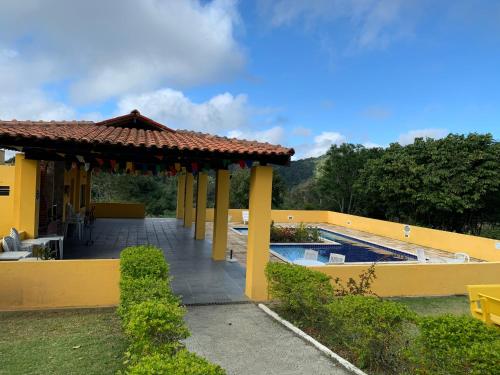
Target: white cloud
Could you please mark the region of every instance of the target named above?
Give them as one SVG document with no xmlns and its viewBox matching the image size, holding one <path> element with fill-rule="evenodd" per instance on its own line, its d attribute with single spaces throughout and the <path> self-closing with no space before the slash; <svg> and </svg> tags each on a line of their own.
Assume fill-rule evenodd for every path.
<svg viewBox="0 0 500 375">
<path fill-rule="evenodd" d="M 400 135 L 398 139 L 398 143 L 402 145 L 406 145 L 410 144 L 414 142 L 415 138 L 428 138 L 439 139 L 445 137 L 449 133 L 447 129 L 437 128 L 428 128 L 426 129 L 418 129 L 409 131 Z"/>
<path fill-rule="evenodd" d="M 269 129 L 258 131 L 235 130 L 228 132 L 228 137 L 235 138 L 250 140 L 254 140 L 262 142 L 267 142 L 273 144 L 281 144 L 285 137 L 285 131 L 283 127 L 279 126 L 276 126 Z"/>
<path fill-rule="evenodd" d="M 66 82 L 74 100 L 78 103 L 102 101 L 138 90 L 145 91 L 165 87 L 184 87 L 229 78 L 243 68 L 245 56 L 233 36 L 234 28 L 240 23 L 235 0 L 216 0 L 209 2 L 193 0 L 180 1 L 134 0 L 90 0 L 77 2 L 62 0 L 33 0 L 29 1 L 8 1 L 2 4 L 0 15 L 0 33 L 4 46 L 0 45 L 0 81 L 19 81 L 19 75 L 30 89 L 39 88 L 41 84 Z M 23 63 L 16 66 L 11 64 L 14 58 Z M 15 75 L 4 76 L 5 69 Z"/>
<path fill-rule="evenodd" d="M 304 127 L 302 127 L 298 126 L 300 127 L 296 127 L 292 130 L 292 134 L 297 136 L 306 137 L 310 136 L 312 133 L 311 129 Z"/>
<path fill-rule="evenodd" d="M 346 142 L 347 138 L 343 135 L 337 132 L 322 132 L 322 133 L 314 137 L 314 144 L 304 144 L 297 147 L 298 153 L 298 158 L 316 157 L 320 156 L 326 153 L 332 145 L 339 145 Z"/>
<path fill-rule="evenodd" d="M 180 91 L 169 89 L 162 89 L 138 95 L 130 95 L 119 100 L 117 114 L 129 113 L 133 109 L 137 109 L 144 115 L 152 118 L 172 128 L 187 129 L 206 132 L 219 133 L 246 127 L 248 119 L 248 111 L 247 96 L 242 94 L 235 96 L 229 93 L 221 94 L 213 97 L 207 101 L 200 103 L 193 102 Z"/>
<path fill-rule="evenodd" d="M 296 22 L 303 22 L 308 29 L 312 29 L 320 23 L 330 23 L 334 21 L 341 22 L 345 21 L 349 22 L 353 30 L 351 37 L 351 49 L 365 49 L 382 48 L 395 41 L 412 34 L 418 14 L 416 7 L 420 2 L 405 0 L 361 0 L 355 1 L 333 0 L 259 0 L 259 9 L 261 16 L 268 20 L 272 27 L 284 27 Z"/>
</svg>

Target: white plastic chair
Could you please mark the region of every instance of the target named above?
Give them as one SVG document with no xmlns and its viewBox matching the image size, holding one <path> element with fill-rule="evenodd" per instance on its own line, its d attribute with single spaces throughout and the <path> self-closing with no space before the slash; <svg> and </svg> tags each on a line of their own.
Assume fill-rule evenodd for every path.
<svg viewBox="0 0 500 375">
<path fill-rule="evenodd" d="M 466 253 L 460 252 L 462 253 L 456 253 L 454 254 L 454 258 L 450 259 L 446 259 L 446 262 L 449 263 L 466 263 L 470 262 L 470 256 Z"/>
<path fill-rule="evenodd" d="M 422 249 L 417 249 L 416 251 L 417 259 L 419 262 L 426 263 L 427 261 L 427 257 L 424 250 Z"/>
<path fill-rule="evenodd" d="M 306 249 L 304 253 L 304 259 L 307 260 L 318 260 L 318 252 L 314 250 Z"/>
<path fill-rule="evenodd" d="M 243 211 L 242 212 L 242 218 L 243 224 L 248 224 L 249 220 L 249 211 L 245 211 L 247 210 Z"/>
<path fill-rule="evenodd" d="M 5 236 L 2 240 L 2 244 L 3 252 L 14 252 L 16 251 L 15 242 L 13 238 L 9 236 Z"/>
<path fill-rule="evenodd" d="M 67 218 L 64 229 L 64 237 L 67 237 L 67 232 L 69 224 L 70 225 L 74 225 L 76 230 L 78 239 L 81 240 L 82 238 L 83 231 L 84 227 L 84 219 L 79 213 L 77 214 L 74 210 L 71 204 L 67 204 Z"/>
<path fill-rule="evenodd" d="M 330 253 L 328 263 L 335 264 L 340 264 L 345 263 L 345 255 L 334 253 Z"/>
</svg>

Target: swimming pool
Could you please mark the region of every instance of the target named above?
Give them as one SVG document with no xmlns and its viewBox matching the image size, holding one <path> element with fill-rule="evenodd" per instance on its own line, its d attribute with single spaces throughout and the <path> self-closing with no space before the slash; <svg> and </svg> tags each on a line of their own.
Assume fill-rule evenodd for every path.
<svg viewBox="0 0 500 375">
<path fill-rule="evenodd" d="M 279 244 L 271 243 L 270 248 L 273 253 L 284 260 L 291 262 L 304 257 L 304 253 L 306 249 L 310 249 L 318 251 L 318 260 L 325 263 L 328 262 L 330 253 L 335 253 L 345 255 L 345 262 L 391 262 L 414 261 L 418 258 L 414 255 L 382 246 L 335 232 L 319 228 L 322 237 L 327 240 L 336 242 L 336 244 L 329 243 L 307 244 Z M 248 235 L 248 228 L 244 227 L 235 227 L 234 230 L 243 235 Z"/>
</svg>

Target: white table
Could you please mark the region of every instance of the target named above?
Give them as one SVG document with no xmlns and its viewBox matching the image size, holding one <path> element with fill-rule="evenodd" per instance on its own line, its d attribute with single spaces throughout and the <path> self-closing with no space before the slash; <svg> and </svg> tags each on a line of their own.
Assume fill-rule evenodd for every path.
<svg viewBox="0 0 500 375">
<path fill-rule="evenodd" d="M 31 255 L 31 252 L 27 251 L 9 251 L 7 252 L 1 252 L 0 255 L 0 260 L 9 260 L 7 261 L 14 260 L 19 260 L 23 258 L 27 257 Z"/>
<path fill-rule="evenodd" d="M 305 266 L 321 266 L 326 264 L 320 261 L 304 259 L 303 259 L 298 259 L 294 261 L 293 260 L 293 264 Z"/>
<path fill-rule="evenodd" d="M 61 259 L 63 259 L 63 244 L 64 236 L 49 236 L 45 237 L 41 237 L 34 239 L 23 240 L 22 243 L 24 245 L 28 245 L 47 246 L 50 242 L 55 241 L 59 242 L 58 243 L 58 247 L 60 258 Z"/>
</svg>

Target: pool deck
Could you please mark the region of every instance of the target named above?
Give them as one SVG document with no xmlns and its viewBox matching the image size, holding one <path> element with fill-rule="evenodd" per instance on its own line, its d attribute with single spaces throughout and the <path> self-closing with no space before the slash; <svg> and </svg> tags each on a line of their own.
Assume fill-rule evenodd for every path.
<svg viewBox="0 0 500 375">
<path fill-rule="evenodd" d="M 369 242 L 386 247 L 416 255 L 418 249 L 423 249 L 428 257 L 433 258 L 445 258 L 453 259 L 454 257 L 452 253 L 441 250 L 409 243 L 357 230 L 330 224 L 320 223 L 307 223 L 311 226 L 315 226 L 354 238 Z M 228 249 L 233 249 L 233 254 L 240 264 L 246 265 L 246 257 L 247 235 L 242 235 L 231 229 L 235 227 L 243 227 L 242 223 L 230 223 L 230 228 L 228 232 Z M 207 223 L 207 239 L 211 240 L 212 228 L 213 223 Z M 271 254 L 271 261 L 281 261 L 280 259 Z M 290 226 L 290 223 L 277 223 L 275 225 Z M 471 258 L 471 261 L 478 262 L 482 262 L 479 259 Z M 464 249 L 465 253 L 468 250 Z"/>
</svg>

